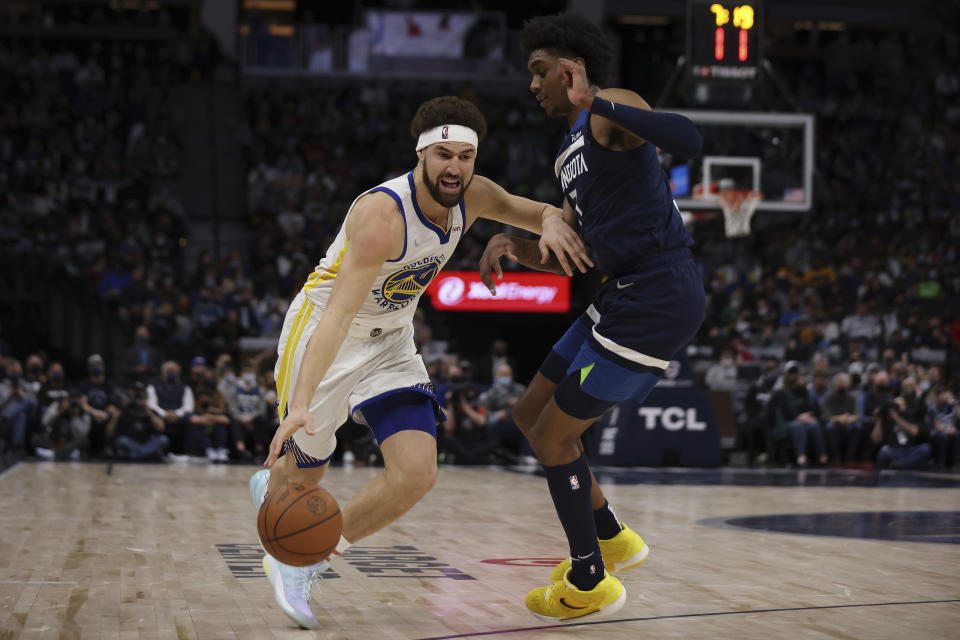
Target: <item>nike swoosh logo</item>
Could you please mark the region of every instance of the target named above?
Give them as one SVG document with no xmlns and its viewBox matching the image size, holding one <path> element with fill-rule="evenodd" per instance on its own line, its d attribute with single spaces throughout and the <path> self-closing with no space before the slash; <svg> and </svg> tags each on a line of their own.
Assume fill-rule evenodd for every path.
<svg viewBox="0 0 960 640">
<path fill-rule="evenodd" d="M 559 602 L 564 606 L 568 608 L 576 610 L 580 610 L 588 608 L 588 606 L 586 606 L 580 607 L 571 605 L 566 602 L 564 598 L 560 598 Z"/>
<path fill-rule="evenodd" d="M 616 285 L 616 286 L 618 290 L 626 288 L 631 286 L 636 283 L 634 282 L 633 282 L 621 285 L 622 284 L 618 281 L 617 280 Z"/>
</svg>

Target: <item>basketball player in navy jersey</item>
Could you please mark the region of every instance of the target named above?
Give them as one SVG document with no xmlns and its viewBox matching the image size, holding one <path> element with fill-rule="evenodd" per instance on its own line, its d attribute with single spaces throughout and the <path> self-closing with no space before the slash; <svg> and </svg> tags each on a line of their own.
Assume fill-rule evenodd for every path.
<svg viewBox="0 0 960 640">
<path fill-rule="evenodd" d="M 629 397 L 642 401 L 661 378 L 671 358 L 693 338 L 703 320 L 705 304 L 701 275 L 688 248 L 693 244 L 674 202 L 667 177 L 658 159 L 657 146 L 676 157 L 698 156 L 703 139 L 691 121 L 676 114 L 654 112 L 638 94 L 621 88 L 599 89 L 614 59 L 608 40 L 599 28 L 580 15 L 566 13 L 535 18 L 525 25 L 523 37 L 532 76 L 530 90 L 549 116 L 565 118 L 569 127 L 555 161 L 555 174 L 564 196 L 564 217 L 578 226 L 597 266 L 607 277 L 591 305 L 554 346 L 513 412 L 542 465 L 557 512 L 568 539 L 571 558 L 553 569 L 550 586 L 535 589 L 526 596 L 526 606 L 537 618 L 554 621 L 619 610 L 626 598 L 622 583 L 607 572 L 625 570 L 641 564 L 649 551 L 642 538 L 618 521 L 594 479 L 579 441 L 583 432 L 608 409 Z M 480 266 L 492 286 L 491 269 L 500 274 L 499 257 L 505 255 L 530 267 L 562 273 L 556 261 L 542 258 L 535 241 L 501 234 L 490 240 Z"/>
</svg>

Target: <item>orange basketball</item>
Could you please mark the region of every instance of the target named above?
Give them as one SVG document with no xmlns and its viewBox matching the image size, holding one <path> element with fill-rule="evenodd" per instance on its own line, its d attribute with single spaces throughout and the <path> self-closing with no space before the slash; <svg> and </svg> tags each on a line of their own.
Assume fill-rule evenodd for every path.
<svg viewBox="0 0 960 640">
<path fill-rule="evenodd" d="M 334 551 L 342 533 L 342 515 L 337 502 L 329 492 L 318 486 L 310 486 L 294 482 L 267 496 L 259 511 L 257 520 L 259 537 L 266 552 L 282 563 L 295 566 L 308 566 L 324 560 Z"/>
</svg>

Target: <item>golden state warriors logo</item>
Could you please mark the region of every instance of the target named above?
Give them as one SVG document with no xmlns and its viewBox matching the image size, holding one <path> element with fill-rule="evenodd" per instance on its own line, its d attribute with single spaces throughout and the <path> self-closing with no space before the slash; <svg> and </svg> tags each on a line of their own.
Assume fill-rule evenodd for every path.
<svg viewBox="0 0 960 640">
<path fill-rule="evenodd" d="M 393 310 L 402 308 L 417 297 L 430 282 L 440 269 L 441 263 L 438 258 L 430 258 L 407 266 L 403 269 L 388 276 L 384 281 L 380 290 L 372 291 L 381 307 Z"/>
</svg>

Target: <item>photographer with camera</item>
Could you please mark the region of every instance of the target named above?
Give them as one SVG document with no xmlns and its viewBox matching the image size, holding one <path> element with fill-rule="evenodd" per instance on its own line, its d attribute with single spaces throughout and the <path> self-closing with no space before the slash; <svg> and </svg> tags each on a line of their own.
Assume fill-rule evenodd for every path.
<svg viewBox="0 0 960 640">
<path fill-rule="evenodd" d="M 889 469 L 920 469 L 926 466 L 931 457 L 931 447 L 928 441 L 929 429 L 926 419 L 926 409 L 922 399 L 917 396 L 914 381 L 908 380 L 903 383 L 900 395 L 881 404 L 873 413 L 873 427 L 871 438 L 874 444 L 881 446 L 876 462 L 878 470 Z"/>
<path fill-rule="evenodd" d="M 127 457 L 134 462 L 152 458 L 160 460 L 169 446 L 169 438 L 165 435 L 166 425 L 165 421 L 149 408 L 145 384 L 136 381 L 132 387 L 129 400 L 124 406 L 118 422 L 107 428 L 108 441 L 116 434 L 113 445 L 119 457 Z"/>
<path fill-rule="evenodd" d="M 89 452 L 89 437 L 92 421 L 89 415 L 83 410 L 80 393 L 71 391 L 67 396 L 49 405 L 42 414 L 40 431 L 34 438 L 35 453 L 40 457 L 48 460 L 69 458 L 76 461 Z"/>
</svg>

